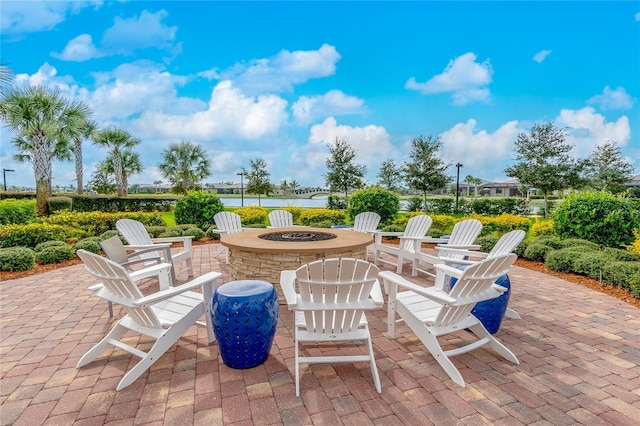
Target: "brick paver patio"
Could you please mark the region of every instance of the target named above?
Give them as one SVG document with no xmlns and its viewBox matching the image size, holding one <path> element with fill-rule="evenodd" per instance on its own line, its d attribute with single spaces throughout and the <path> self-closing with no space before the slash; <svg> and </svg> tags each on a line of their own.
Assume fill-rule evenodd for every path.
<svg viewBox="0 0 640 426">
<path fill-rule="evenodd" d="M 74 368 L 78 360 L 112 325 L 105 301 L 92 297 L 86 289 L 93 282 L 80 264 L 39 275 L 0 283 L 0 416 L 2 425 L 139 425 L 144 424 L 189 425 L 312 424 L 395 425 L 500 424 L 553 425 L 584 424 L 638 425 L 640 421 L 640 310 L 619 300 L 563 280 L 518 267 L 511 269 L 512 295 L 510 304 L 524 319 L 504 321 L 497 337 L 506 343 L 519 358 L 520 365 L 512 365 L 485 347 L 454 358 L 468 386 L 463 389 L 452 382 L 406 326 L 400 326 L 401 338 L 392 341 L 386 337 L 386 309 L 368 315 L 383 389 L 380 395 L 374 389 L 368 363 L 303 366 L 300 397 L 294 397 L 292 315 L 282 306 L 277 334 L 267 363 L 249 370 L 232 370 L 222 363 L 216 343 L 207 346 L 205 329 L 194 327 L 134 384 L 116 393 L 116 384 L 137 359 L 122 350 L 111 350 L 81 369 Z M 229 277 L 223 255 L 212 259 L 216 244 L 195 246 L 195 273 L 217 270 Z M 451 338 L 447 344 L 455 345 L 465 334 Z M 128 343 L 146 344 L 133 336 Z M 115 307 L 115 319 L 123 315 L 119 307 Z"/>
</svg>

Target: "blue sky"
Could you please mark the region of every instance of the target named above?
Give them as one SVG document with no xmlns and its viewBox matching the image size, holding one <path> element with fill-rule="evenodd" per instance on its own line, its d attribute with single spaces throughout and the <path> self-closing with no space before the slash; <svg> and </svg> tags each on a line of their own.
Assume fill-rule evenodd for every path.
<svg viewBox="0 0 640 426">
<path fill-rule="evenodd" d="M 357 162 L 366 165 L 368 183 L 376 183 L 381 162 L 391 158 L 399 165 L 409 155 L 411 139 L 421 135 L 443 138 L 442 158 L 448 163 L 462 163 L 461 176 L 471 175 L 488 180 L 507 180 L 504 169 L 513 162 L 513 149 L 518 133 L 528 132 L 534 123 L 553 120 L 568 133 L 576 157 L 586 157 L 599 143 L 615 140 L 640 174 L 640 4 L 636 1 L 500 2 L 331 2 L 103 1 L 2 1 L 0 5 L 1 27 L 1 58 L 14 72 L 17 84 L 41 84 L 57 88 L 70 99 L 80 99 L 90 106 L 100 127 L 117 125 L 143 141 L 138 147 L 145 171 L 129 179 L 130 184 L 164 180 L 157 167 L 168 144 L 187 140 L 203 145 L 212 162 L 210 182 L 237 181 L 237 173 L 253 159 L 264 158 L 273 183 L 295 179 L 303 186 L 323 186 L 328 145 L 340 137 L 357 149 Z M 8 185 L 34 186 L 32 167 L 13 161 L 12 136 L 4 126 L 0 131 L 2 167 L 17 170 L 7 175 Z M 84 147 L 85 181 L 107 152 L 88 143 Z M 54 186 L 75 184 L 73 163 L 54 163 Z"/>
</svg>

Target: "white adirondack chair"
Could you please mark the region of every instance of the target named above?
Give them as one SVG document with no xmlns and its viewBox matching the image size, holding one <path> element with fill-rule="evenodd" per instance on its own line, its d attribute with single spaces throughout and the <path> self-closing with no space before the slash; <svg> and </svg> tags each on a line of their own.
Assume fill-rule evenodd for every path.
<svg viewBox="0 0 640 426">
<path fill-rule="evenodd" d="M 358 232 L 366 233 L 372 235 L 375 239 L 377 231 L 377 228 L 381 219 L 380 215 L 374 212 L 362 212 L 355 216 L 352 230 Z M 367 247 L 367 249 L 375 254 L 375 244 L 372 244 Z"/>
<path fill-rule="evenodd" d="M 397 274 L 402 274 L 404 260 L 415 261 L 415 257 L 420 251 L 422 242 L 426 234 L 432 223 L 431 217 L 427 215 L 419 215 L 410 218 L 403 233 L 391 233 L 377 232 L 375 241 L 375 264 L 377 265 L 381 262 L 391 264 L 396 264 L 381 258 L 379 253 L 383 252 L 397 256 Z M 383 235 L 392 235 L 400 237 L 400 243 L 397 245 L 383 244 L 381 239 Z"/>
<path fill-rule="evenodd" d="M 488 332 L 482 324 L 471 312 L 476 303 L 497 297 L 504 292 L 505 288 L 494 284 L 497 279 L 508 272 L 517 256 L 513 253 L 481 261 L 464 270 L 460 270 L 443 264 L 434 265 L 437 272 L 436 282 L 448 276 L 454 276 L 459 279 L 450 293 L 431 287 L 422 287 L 408 281 L 400 276 L 389 271 L 378 274 L 390 288 L 388 302 L 388 333 L 391 338 L 395 338 L 396 316 L 397 314 L 417 336 L 455 383 L 464 387 L 464 379 L 449 357 L 462 354 L 488 344 L 502 356 L 513 363 L 518 364 L 518 359 L 511 351 Z M 470 328 L 477 339 L 461 347 L 443 351 L 437 337 Z M 398 287 L 404 287 L 407 291 L 398 291 Z"/>
<path fill-rule="evenodd" d="M 163 274 L 158 274 L 157 269 L 152 266 L 148 268 L 149 264 L 156 265 L 162 263 L 161 257 L 157 256 L 153 258 L 140 258 L 139 255 L 147 251 L 152 253 L 157 254 L 157 248 L 152 248 L 145 250 L 141 250 L 136 253 L 128 253 L 119 236 L 114 236 L 98 243 L 109 259 L 119 264 L 129 271 L 130 277 L 135 281 L 146 278 L 158 276 L 160 290 L 165 290 L 175 283 L 170 282 L 170 277 Z M 110 317 L 113 317 L 113 309 L 112 302 L 108 300 L 108 306 Z M 135 269 L 134 265 L 140 267 Z M 167 248 L 171 245 L 167 243 Z"/>
<path fill-rule="evenodd" d="M 381 386 L 374 355 L 370 333 L 364 311 L 383 307 L 384 301 L 377 278 L 379 270 L 376 266 L 364 260 L 349 258 L 331 258 L 312 262 L 302 266 L 294 271 L 282 271 L 280 283 L 289 309 L 295 311 L 294 337 L 295 343 L 295 368 L 296 396 L 299 396 L 300 363 L 322 363 L 369 362 L 374 382 L 377 392 L 381 393 Z M 308 341 L 319 342 L 354 341 L 366 341 L 368 351 L 367 355 L 300 356 L 300 343 Z"/>
<path fill-rule="evenodd" d="M 150 259 L 158 256 L 162 256 L 164 261 L 169 262 L 173 265 L 172 272 L 173 282 L 176 282 L 175 277 L 182 273 L 187 272 L 188 278 L 193 278 L 192 254 L 191 250 L 193 237 L 189 236 L 154 238 L 151 237 L 142 223 L 131 219 L 121 219 L 116 222 L 116 228 L 129 244 L 125 248 L 129 250 L 144 250 L 140 253 L 140 257 Z M 170 249 L 171 243 L 182 243 L 183 247 L 174 251 Z M 157 253 L 149 252 L 148 248 L 157 247 Z M 187 263 L 184 268 L 178 270 L 178 266 L 183 262 Z M 169 243 L 169 247 L 165 244 Z"/>
<path fill-rule="evenodd" d="M 483 224 L 478 220 L 474 219 L 467 219 L 456 223 L 448 239 L 437 239 L 438 246 L 444 246 L 449 248 L 469 250 L 476 250 L 480 249 L 480 245 L 473 244 L 482 231 Z M 417 276 L 418 271 L 422 272 L 435 277 L 435 273 L 420 268 L 420 264 L 425 264 L 430 267 L 438 263 L 442 263 L 438 255 L 434 256 L 420 251 L 415 257 L 412 272 L 412 276 Z M 454 255 L 462 259 L 464 256 Z"/>
<path fill-rule="evenodd" d="M 513 230 L 503 235 L 498 241 L 489 253 L 474 251 L 448 248 L 446 245 L 435 248 L 439 250 L 439 256 L 442 262 L 450 266 L 471 265 L 482 259 L 488 259 L 513 252 L 523 240 L 526 234 L 524 230 Z M 521 319 L 521 316 L 511 308 L 507 308 L 505 316 L 512 319 Z"/>
<path fill-rule="evenodd" d="M 240 214 L 239 216 L 237 213 L 224 211 L 214 215 L 214 220 L 217 229 L 216 232 L 221 235 L 225 235 L 243 231 Z M 225 252 L 225 260 L 228 265 L 229 261 L 229 255 L 228 248 L 221 245 L 219 249 L 214 253 L 214 257 L 223 251 Z"/>
<path fill-rule="evenodd" d="M 112 344 L 142 359 L 123 376 L 116 389 L 120 390 L 131 384 L 139 377 L 173 345 L 180 337 L 204 315 L 206 322 L 209 344 L 215 340 L 210 313 L 212 297 L 217 281 L 222 275 L 217 272 L 210 272 L 187 283 L 146 296 L 142 294 L 125 268 L 113 261 L 83 250 L 78 250 L 77 254 L 83 261 L 87 270 L 101 282 L 88 288 L 94 295 L 122 305 L 128 314 L 120 319 L 104 338 L 87 352 L 78 362 L 77 369 L 92 361 Z M 146 352 L 123 343 L 120 339 L 130 331 L 156 339 L 154 345 Z M 168 274 L 171 264 L 162 263 L 153 267 Z M 202 286 L 202 293 L 192 291 Z"/>
<path fill-rule="evenodd" d="M 271 228 L 288 228 L 294 226 L 293 221 L 293 216 L 291 212 L 284 210 L 272 210 L 268 215 L 269 220 Z"/>
</svg>

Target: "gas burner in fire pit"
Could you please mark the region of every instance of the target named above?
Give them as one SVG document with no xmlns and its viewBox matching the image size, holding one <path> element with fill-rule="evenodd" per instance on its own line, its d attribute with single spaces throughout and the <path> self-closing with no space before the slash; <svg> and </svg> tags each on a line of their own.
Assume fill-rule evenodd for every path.
<svg viewBox="0 0 640 426">
<path fill-rule="evenodd" d="M 328 233 L 320 232 L 293 232 L 289 231 L 287 232 L 276 232 L 260 235 L 259 238 L 271 241 L 298 242 L 308 242 L 328 240 L 336 238 L 336 235 Z"/>
</svg>

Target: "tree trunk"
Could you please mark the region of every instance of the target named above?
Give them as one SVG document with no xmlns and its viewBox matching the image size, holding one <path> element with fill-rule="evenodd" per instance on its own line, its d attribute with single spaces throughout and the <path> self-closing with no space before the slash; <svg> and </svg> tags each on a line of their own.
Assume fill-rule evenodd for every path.
<svg viewBox="0 0 640 426">
<path fill-rule="evenodd" d="M 75 139 L 75 167 L 77 187 L 77 194 L 82 196 L 83 192 L 83 175 L 82 152 L 82 141 L 79 139 Z"/>
<path fill-rule="evenodd" d="M 113 160 L 115 176 L 117 192 L 118 197 L 124 197 L 123 183 L 122 164 L 122 158 L 119 152 L 113 151 Z"/>
<path fill-rule="evenodd" d="M 39 217 L 48 215 L 48 206 L 47 202 L 48 196 L 48 191 L 51 183 L 43 179 L 36 181 L 36 215 Z"/>
<path fill-rule="evenodd" d="M 544 207 L 544 216 L 542 217 L 547 218 L 548 216 L 548 206 L 547 195 L 546 191 L 543 191 Z"/>
</svg>

